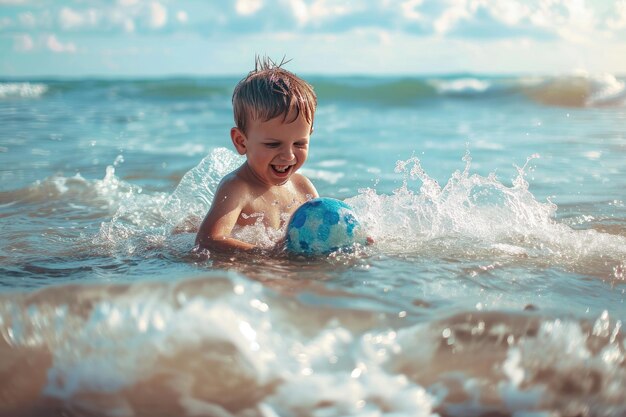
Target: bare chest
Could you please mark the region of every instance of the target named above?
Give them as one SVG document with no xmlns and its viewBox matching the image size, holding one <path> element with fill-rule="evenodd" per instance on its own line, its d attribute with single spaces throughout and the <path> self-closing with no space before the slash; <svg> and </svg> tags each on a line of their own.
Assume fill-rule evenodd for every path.
<svg viewBox="0 0 626 417">
<path fill-rule="evenodd" d="M 237 222 L 238 226 L 244 226 L 257 224 L 261 222 L 267 227 L 279 229 L 287 222 L 293 213 L 300 205 L 306 201 L 306 196 L 299 196 L 297 193 L 289 191 L 281 192 L 272 192 L 268 191 L 257 196 L 249 201 L 242 211 Z"/>
</svg>

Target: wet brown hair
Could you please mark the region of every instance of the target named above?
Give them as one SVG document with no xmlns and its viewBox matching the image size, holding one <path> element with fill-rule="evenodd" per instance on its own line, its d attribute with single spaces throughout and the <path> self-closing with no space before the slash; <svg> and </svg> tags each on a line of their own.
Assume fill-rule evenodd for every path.
<svg viewBox="0 0 626 417">
<path fill-rule="evenodd" d="M 317 103 L 317 98 L 312 86 L 308 83 L 294 74 L 281 67 L 288 62 L 283 58 L 279 64 L 267 57 L 260 58 L 258 55 L 255 59 L 255 69 L 237 84 L 233 93 L 232 99 L 235 123 L 238 128 L 245 134 L 250 120 L 258 120 L 267 121 L 282 115 L 284 123 L 290 123 L 294 121 L 302 114 L 307 122 L 312 126 Z"/>
</svg>

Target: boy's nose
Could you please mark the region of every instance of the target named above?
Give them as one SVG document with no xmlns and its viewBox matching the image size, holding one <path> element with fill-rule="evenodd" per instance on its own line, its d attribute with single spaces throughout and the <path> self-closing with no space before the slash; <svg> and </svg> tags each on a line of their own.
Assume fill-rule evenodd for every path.
<svg viewBox="0 0 626 417">
<path fill-rule="evenodd" d="M 284 147 L 282 151 L 280 156 L 286 161 L 290 161 L 294 159 L 295 156 L 292 148 L 290 147 Z"/>
</svg>

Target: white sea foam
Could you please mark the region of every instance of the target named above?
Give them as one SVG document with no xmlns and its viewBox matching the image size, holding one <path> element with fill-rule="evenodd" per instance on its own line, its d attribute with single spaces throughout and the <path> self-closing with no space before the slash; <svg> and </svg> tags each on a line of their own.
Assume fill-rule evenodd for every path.
<svg viewBox="0 0 626 417">
<path fill-rule="evenodd" d="M 396 254 L 433 254 L 440 257 L 447 253 L 462 259 L 488 257 L 491 264 L 514 256 L 521 262 L 543 262 L 548 260 L 551 264 L 583 271 L 615 270 L 626 258 L 626 240 L 623 236 L 590 230 L 577 230 L 555 220 L 556 206 L 549 201 L 541 202 L 534 197 L 525 178 L 527 167 L 520 168 L 511 185 L 506 185 L 493 174 L 486 176 L 471 173 L 471 159 L 468 153 L 465 158 L 465 169 L 453 173 L 445 185 L 440 185 L 424 171 L 417 157 L 398 162 L 397 171 L 405 176 L 404 184 L 390 194 L 380 194 L 374 189 L 365 189 L 347 200 L 355 209 L 360 220 L 376 243 L 368 251 Z M 53 177 L 34 185 L 22 199 L 49 201 L 53 198 L 68 200 L 91 207 L 105 208 L 112 213 L 111 220 L 102 223 L 99 234 L 92 240 L 96 247 L 132 253 L 169 243 L 173 233 L 195 231 L 210 206 L 214 192 L 223 176 L 237 167 L 243 159 L 230 150 L 220 148 L 213 151 L 183 177 L 173 193 L 145 193 L 141 188 L 120 180 L 115 174 L 115 167 L 109 166 L 102 180 L 86 180 L 79 175 L 72 177 Z M 267 248 L 280 238 L 282 231 L 272 234 L 262 227 L 246 227 L 236 232 L 243 239 Z"/>
<path fill-rule="evenodd" d="M 48 348 L 53 355 L 42 394 L 61 401 L 78 412 L 97 411 L 106 399 L 106 414 L 121 410 L 132 411 L 138 404 L 130 401 L 126 392 L 151 386 L 153 378 L 167 376 L 169 389 L 181 400 L 162 404 L 157 394 L 163 387 L 153 386 L 154 401 L 163 407 L 175 407 L 185 403 L 186 415 L 194 415 L 203 404 L 227 409 L 230 401 L 247 402 L 252 406 L 250 394 L 261 395 L 265 410 L 273 410 L 279 415 L 293 415 L 302 412 L 329 416 L 362 415 L 382 415 L 384 410 L 429 416 L 434 400 L 423 388 L 401 375 L 391 375 L 379 366 L 381 361 L 371 348 L 372 340 L 381 339 L 376 334 L 356 339 L 353 332 L 337 323 L 323 324 L 323 316 L 311 309 L 304 325 L 322 329 L 311 337 L 305 336 L 294 322 L 293 301 L 283 300 L 260 285 L 232 276 L 178 284 L 140 284 L 118 289 L 115 296 L 106 296 L 95 289 L 84 291 L 79 288 L 42 298 L 45 302 L 40 306 L 12 304 L 0 299 L 0 330 L 14 350 Z M 67 296 L 89 301 L 81 312 L 75 311 L 78 307 L 65 304 Z M 59 295 L 58 306 L 49 306 Z"/>
<path fill-rule="evenodd" d="M 541 262 L 548 258 L 557 265 L 583 267 L 593 259 L 618 263 L 626 257 L 626 240 L 623 236 L 600 233 L 594 230 L 575 230 L 555 220 L 556 205 L 549 201 L 541 202 L 534 197 L 525 178 L 527 167 L 518 168 L 518 176 L 513 179 L 511 186 L 504 185 L 493 173 L 485 177 L 470 172 L 471 160 L 468 153 L 464 159 L 466 163 L 464 170 L 455 172 L 444 186 L 440 185 L 425 172 L 417 158 L 398 162 L 397 171 L 405 174 L 405 183 L 391 194 L 379 194 L 372 188 L 360 190 L 360 194 L 347 200 L 355 209 L 359 218 L 376 242 L 379 249 L 393 253 L 432 253 L 440 256 L 444 253 L 462 253 L 466 256 L 493 256 L 493 248 L 506 254 L 527 257 Z"/>
<path fill-rule="evenodd" d="M 127 285 L 72 286 L 46 289 L 34 294 L 0 295 L 0 353 L 13 355 L 17 367 L 50 353 L 52 360 L 41 369 L 43 394 L 79 414 L 91 411 L 106 415 L 140 415 L 148 402 L 178 415 L 193 415 L 210 409 L 219 415 L 245 415 L 380 416 L 401 415 L 430 416 L 440 412 L 450 416 L 496 412 L 504 414 L 565 411 L 577 416 L 590 404 L 592 415 L 621 415 L 625 410 L 623 388 L 626 384 L 625 353 L 621 323 L 604 313 L 592 323 L 492 312 L 469 312 L 397 328 L 389 316 L 374 312 L 359 312 L 328 305 L 324 309 L 278 293 L 242 277 L 233 274 L 173 282 L 144 282 Z M 20 361 L 27 354 L 29 361 Z"/>
<path fill-rule="evenodd" d="M 115 197 L 117 210 L 109 222 L 103 222 L 99 233 L 94 240 L 94 244 L 103 244 L 112 249 L 122 247 L 134 252 L 138 248 L 152 245 L 155 241 L 154 237 L 160 237 L 159 241 L 163 244 L 166 237 L 171 235 L 173 231 L 181 232 L 198 230 L 199 223 L 210 207 L 214 193 L 223 176 L 237 168 L 243 160 L 240 156 L 224 148 L 216 148 L 194 168 L 185 174 L 172 194 L 158 193 L 151 195 L 142 194 L 140 188 L 130 188 L 123 198 Z M 99 184 L 101 188 L 116 190 L 126 184 L 115 177 L 113 167 L 108 167 L 105 179 Z"/>
<path fill-rule="evenodd" d="M 48 85 L 40 83 L 18 82 L 10 82 L 8 83 L 0 83 L 0 99 L 5 98 L 19 97 L 22 98 L 36 98 L 41 96 L 48 91 Z"/>
<path fill-rule="evenodd" d="M 542 394 L 533 401 L 541 399 L 541 403 L 547 403 L 569 415 L 584 414 L 590 405 L 590 398 L 594 397 L 594 415 L 623 415 L 626 411 L 622 389 L 626 384 L 626 370 L 624 366 L 624 347 L 604 335 L 593 333 L 596 340 L 578 322 L 556 320 L 552 321 L 548 320 L 542 322 L 536 337 L 525 337 L 509 350 L 505 367 L 505 371 L 512 385 L 500 385 L 501 394 L 505 396 L 509 405 L 516 403 L 533 392 L 526 387 L 535 387 L 536 394 Z M 602 322 L 609 331 L 619 332 L 621 324 L 620 320 L 610 323 L 606 311 L 595 323 Z M 600 337 L 609 343 L 600 342 Z M 512 390 L 513 385 L 518 389 Z"/>
<path fill-rule="evenodd" d="M 626 83 L 622 80 L 617 79 L 613 74 L 600 74 L 593 76 L 588 76 L 591 90 L 586 103 L 589 107 L 615 105 L 624 105 L 626 102 Z"/>
<path fill-rule="evenodd" d="M 444 94 L 481 93 L 486 91 L 492 86 L 489 82 L 475 78 L 457 78 L 459 79 L 447 80 L 433 80 L 429 83 L 434 86 L 440 94 Z"/>
<path fill-rule="evenodd" d="M 525 178 L 527 167 L 522 167 L 511 185 L 506 185 L 493 174 L 486 176 L 471 173 L 471 157 L 467 154 L 463 171 L 454 172 L 443 187 L 425 172 L 417 158 L 398 162 L 397 171 L 405 176 L 404 184 L 390 194 L 379 193 L 374 189 L 364 189 L 346 201 L 355 207 L 360 220 L 376 243 L 367 249 L 369 253 L 450 255 L 462 259 L 489 259 L 488 265 L 496 265 L 512 257 L 523 264 L 549 261 L 550 265 L 618 278 L 626 255 L 626 240 L 623 236 L 590 230 L 574 230 L 566 223 L 555 220 L 556 206 L 549 201 L 541 202 L 534 197 Z M 195 233 L 211 202 L 219 180 L 242 163 L 242 158 L 229 150 L 221 148 L 214 150 L 194 168 L 184 175 L 176 189 L 171 193 L 157 192 L 145 193 L 142 188 L 124 181 L 116 176 L 114 166 L 108 166 L 103 179 L 87 180 L 78 174 L 72 177 L 54 176 L 38 182 L 28 189 L 5 193 L 0 201 L 3 205 L 18 200 L 32 202 L 62 200 L 66 203 L 111 212 L 110 220 L 101 223 L 100 232 L 92 240 L 93 249 L 126 253 L 137 253 L 148 249 L 172 244 L 173 236 L 180 232 Z M 237 231 L 239 238 L 270 248 L 283 232 L 270 233 L 263 227 L 247 227 Z M 186 239 L 175 244 L 188 245 Z"/>
</svg>

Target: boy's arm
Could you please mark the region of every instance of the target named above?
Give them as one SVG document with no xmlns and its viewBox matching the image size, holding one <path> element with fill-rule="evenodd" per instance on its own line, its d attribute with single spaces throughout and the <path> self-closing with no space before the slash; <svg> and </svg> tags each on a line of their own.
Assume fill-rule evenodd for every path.
<svg viewBox="0 0 626 417">
<path fill-rule="evenodd" d="M 235 180 L 231 179 L 227 179 L 219 186 L 210 209 L 202 223 L 196 237 L 195 244 L 205 249 L 226 251 L 229 250 L 241 250 L 248 251 L 254 249 L 254 245 L 229 237 L 235 225 L 245 203 L 245 197 L 246 193 L 242 190 L 243 187 Z"/>
</svg>

